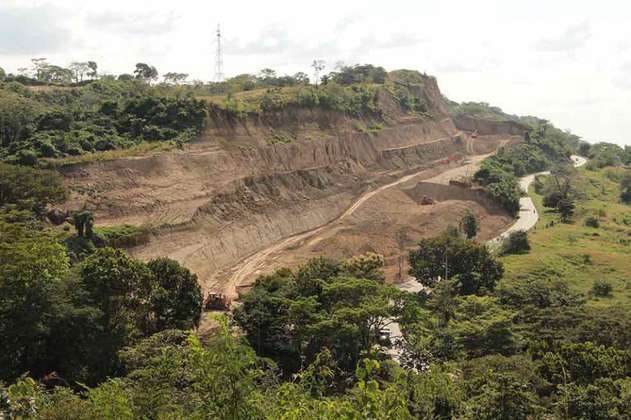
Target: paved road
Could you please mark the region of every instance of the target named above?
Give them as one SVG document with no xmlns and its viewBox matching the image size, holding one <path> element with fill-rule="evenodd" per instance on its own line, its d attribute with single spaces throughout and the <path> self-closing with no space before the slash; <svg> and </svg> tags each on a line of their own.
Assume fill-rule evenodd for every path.
<svg viewBox="0 0 631 420">
<path fill-rule="evenodd" d="M 539 219 L 539 215 L 533 201 L 529 196 L 527 196 L 520 198 L 520 208 L 516 222 L 500 235 L 487 242 L 492 248 L 500 245 L 502 241 L 512 233 L 518 231 L 527 231 L 534 227 Z M 519 182 L 521 190 L 527 193 L 530 185 L 538 175 L 547 175 L 551 173 L 549 171 L 539 172 L 540 173 L 531 174 L 521 178 Z M 587 159 L 572 154 L 571 158 L 574 166 L 578 167 L 582 166 L 587 163 Z"/>
<path fill-rule="evenodd" d="M 505 238 L 513 232 L 520 230 L 526 231 L 532 228 L 537 223 L 539 216 L 533 201 L 529 196 L 520 198 L 520 210 L 516 222 L 500 235 L 487 243 L 492 247 L 499 246 L 504 238 Z M 413 277 L 409 277 L 407 281 L 403 283 L 394 285 L 399 289 L 414 293 L 417 293 L 423 289 L 423 285 L 417 281 Z M 527 193 L 530 185 L 538 175 L 549 175 L 549 171 L 534 173 L 521 178 L 519 182 L 520 188 Z M 399 339 L 403 337 L 398 323 L 393 322 L 388 325 L 391 340 L 395 343 Z M 586 164 L 587 159 L 574 155 L 571 157 L 574 167 L 579 167 Z M 388 350 L 388 354 L 395 360 L 399 358 L 401 351 L 396 345 Z"/>
</svg>

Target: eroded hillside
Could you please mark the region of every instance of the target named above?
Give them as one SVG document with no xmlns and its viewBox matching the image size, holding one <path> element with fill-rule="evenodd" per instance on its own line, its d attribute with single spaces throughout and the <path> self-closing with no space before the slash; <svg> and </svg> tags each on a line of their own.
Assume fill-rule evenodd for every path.
<svg viewBox="0 0 631 420">
<path fill-rule="evenodd" d="M 66 205 L 68 209 L 87 208 L 93 210 L 99 225 L 133 224 L 149 227 L 152 233 L 149 243 L 130 249 L 132 254 L 144 259 L 167 255 L 179 261 L 195 272 L 206 289 L 221 290 L 234 279 L 233 267 L 240 261 L 286 238 L 324 226 L 339 218 L 365 193 L 409 175 L 409 183 L 435 176 L 447 169 L 463 165 L 463 156 L 492 153 L 500 143 L 515 139 L 520 127 L 506 128 L 506 123 L 487 121 L 482 124 L 484 136 L 473 137 L 456 128 L 434 78 L 418 74 L 413 82 L 394 72 L 388 85 L 374 87 L 374 109 L 361 115 L 354 115 L 316 106 L 308 107 L 290 103 L 280 109 L 238 115 L 211 105 L 206 127 L 200 140 L 181 149 L 152 155 L 64 166 L 62 171 L 73 193 Z M 423 112 L 408 112 L 396 98 L 396 86 L 403 86 L 423 103 Z M 412 219 L 411 224 L 422 224 L 422 217 L 433 217 L 431 212 Z M 439 212 L 449 214 L 452 205 L 446 200 Z M 508 222 L 509 218 L 503 215 L 493 228 Z M 486 207 L 480 205 L 480 213 L 487 212 Z M 378 231 L 371 236 L 373 242 L 379 235 Z"/>
</svg>

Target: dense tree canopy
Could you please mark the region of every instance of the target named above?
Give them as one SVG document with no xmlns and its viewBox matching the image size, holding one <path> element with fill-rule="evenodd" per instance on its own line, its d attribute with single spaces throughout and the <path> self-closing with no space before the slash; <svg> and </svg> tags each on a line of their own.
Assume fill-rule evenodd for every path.
<svg viewBox="0 0 631 420">
<path fill-rule="evenodd" d="M 418 249 L 410 252 L 409 258 L 410 262 L 410 274 L 417 278 L 421 283 L 431 288 L 441 279 L 448 279 L 456 277 L 459 283 L 458 289 L 461 294 L 472 294 L 489 292 L 493 290 L 497 281 L 502 277 L 503 271 L 502 264 L 494 259 L 484 245 L 479 245 L 464 239 L 444 234 L 440 237 L 423 239 L 418 244 Z"/>
</svg>

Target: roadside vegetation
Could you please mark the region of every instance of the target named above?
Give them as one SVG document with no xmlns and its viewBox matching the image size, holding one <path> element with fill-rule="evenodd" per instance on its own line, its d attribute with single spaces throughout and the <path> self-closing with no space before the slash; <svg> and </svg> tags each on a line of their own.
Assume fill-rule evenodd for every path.
<svg viewBox="0 0 631 420">
<path fill-rule="evenodd" d="M 486 188 L 490 195 L 512 215 L 516 215 L 519 210 L 519 199 L 522 193 L 518 184 L 518 178 L 528 174 L 549 170 L 555 164 L 570 163 L 570 155 L 574 153 L 579 145 L 579 138 L 556 128 L 544 120 L 538 120 L 536 125 L 531 125 L 531 129 L 525 135 L 525 142 L 509 147 L 502 148 L 494 155 L 484 160 L 480 169 L 474 175 L 474 181 Z"/>
</svg>

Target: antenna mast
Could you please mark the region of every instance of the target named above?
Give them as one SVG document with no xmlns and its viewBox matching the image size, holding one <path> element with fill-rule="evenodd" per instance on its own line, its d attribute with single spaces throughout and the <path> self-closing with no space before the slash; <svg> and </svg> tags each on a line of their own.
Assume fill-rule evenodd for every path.
<svg viewBox="0 0 631 420">
<path fill-rule="evenodd" d="M 223 53 L 221 43 L 221 33 L 220 26 L 218 23 L 216 34 L 216 53 L 215 72 L 215 76 L 214 78 L 217 83 L 223 82 L 224 78 L 223 71 Z"/>
</svg>

